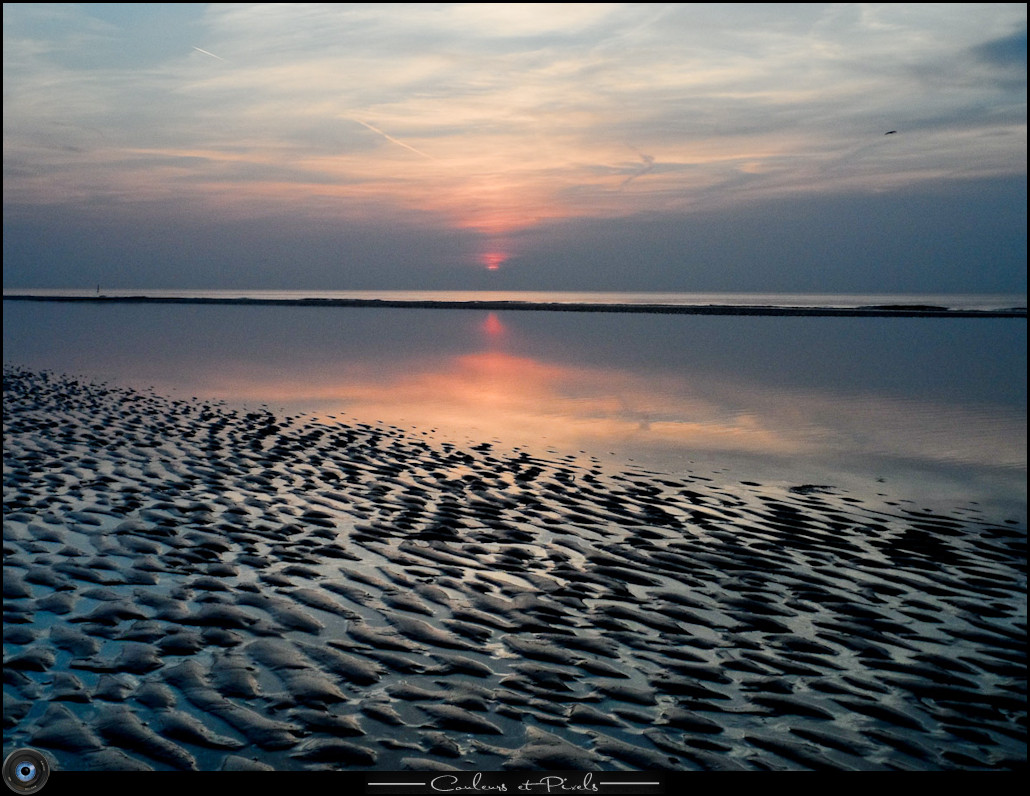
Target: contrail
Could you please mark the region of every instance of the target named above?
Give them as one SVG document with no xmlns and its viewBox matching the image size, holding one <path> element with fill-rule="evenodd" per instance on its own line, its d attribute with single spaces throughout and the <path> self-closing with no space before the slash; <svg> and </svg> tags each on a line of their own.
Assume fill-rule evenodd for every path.
<svg viewBox="0 0 1030 796">
<path fill-rule="evenodd" d="M 395 144 L 411 151 L 423 157 L 436 161 L 438 161 L 438 158 L 423 152 L 393 137 L 372 125 L 357 119 L 351 119 L 374 132 L 380 135 L 389 141 Z"/>
<path fill-rule="evenodd" d="M 637 171 L 625 179 L 620 185 L 620 189 L 624 187 L 634 180 L 648 173 L 654 169 L 655 159 L 653 156 L 638 152 L 640 158 L 644 165 Z"/>
<path fill-rule="evenodd" d="M 221 61 L 225 61 L 225 59 L 208 51 L 195 46 L 193 46 L 192 49 L 209 56 L 217 59 Z"/>
</svg>

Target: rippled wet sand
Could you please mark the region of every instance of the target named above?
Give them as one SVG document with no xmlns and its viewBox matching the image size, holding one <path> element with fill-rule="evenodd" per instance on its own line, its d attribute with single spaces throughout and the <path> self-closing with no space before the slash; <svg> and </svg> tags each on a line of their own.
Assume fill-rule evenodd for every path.
<svg viewBox="0 0 1030 796">
<path fill-rule="evenodd" d="M 336 425 L 96 385 L 53 374 L 4 368 L 4 747 L 31 746 L 50 752 L 58 769 L 560 769 L 564 770 L 1009 769 L 1026 765 L 1026 529 L 964 506 L 943 517 L 902 501 L 848 495 L 828 482 L 783 488 L 637 470 L 613 472 L 584 457 L 545 459 L 484 444 L 463 449 L 395 428 Z"/>
</svg>

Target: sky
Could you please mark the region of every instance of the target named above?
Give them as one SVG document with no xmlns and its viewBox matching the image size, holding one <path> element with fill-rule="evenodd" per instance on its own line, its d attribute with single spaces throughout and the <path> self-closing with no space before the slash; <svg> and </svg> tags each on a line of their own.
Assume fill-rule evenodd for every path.
<svg viewBox="0 0 1030 796">
<path fill-rule="evenodd" d="M 626 290 L 832 292 L 1026 292 L 1026 4 L 320 4 L 4 3 L 4 287 Z"/>
</svg>

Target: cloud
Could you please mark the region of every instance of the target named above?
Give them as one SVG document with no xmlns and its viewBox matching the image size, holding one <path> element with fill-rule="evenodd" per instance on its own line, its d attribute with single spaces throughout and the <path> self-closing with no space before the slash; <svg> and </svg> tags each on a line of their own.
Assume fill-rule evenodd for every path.
<svg viewBox="0 0 1030 796">
<path fill-rule="evenodd" d="M 563 219 L 629 219 L 819 194 L 889 192 L 942 180 L 1025 174 L 1025 7 L 1011 4 L 885 5 L 789 4 L 230 4 L 169 8 L 174 4 L 8 4 L 4 6 L 5 202 L 31 206 L 117 201 L 139 207 L 179 199 L 207 218 L 263 217 L 276 208 L 318 219 L 426 215 L 443 224 L 497 238 Z M 903 131 L 886 146 L 880 138 L 887 128 Z M 1014 83 L 1022 45 L 1023 91 Z M 627 159 L 626 142 L 638 153 Z"/>
<path fill-rule="evenodd" d="M 1027 62 L 1027 30 L 1024 24 L 1022 29 L 1009 35 L 987 41 L 972 48 L 973 55 L 986 63 L 1000 67 L 1017 69 L 1021 67 L 1025 74 Z"/>
</svg>

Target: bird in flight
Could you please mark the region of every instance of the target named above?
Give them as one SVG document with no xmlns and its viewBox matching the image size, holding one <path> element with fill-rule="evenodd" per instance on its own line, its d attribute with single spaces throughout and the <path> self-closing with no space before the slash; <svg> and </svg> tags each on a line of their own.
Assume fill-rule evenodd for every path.
<svg viewBox="0 0 1030 796">
<path fill-rule="evenodd" d="M 884 135 L 889 135 L 896 134 L 897 132 L 897 130 L 889 130 L 891 131 L 887 131 Z"/>
</svg>

